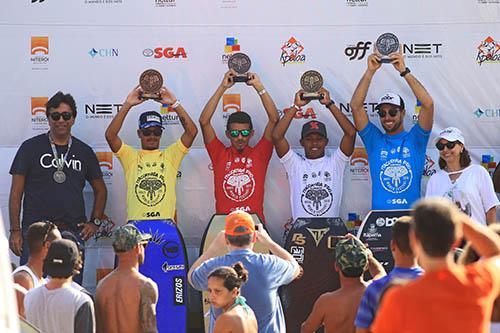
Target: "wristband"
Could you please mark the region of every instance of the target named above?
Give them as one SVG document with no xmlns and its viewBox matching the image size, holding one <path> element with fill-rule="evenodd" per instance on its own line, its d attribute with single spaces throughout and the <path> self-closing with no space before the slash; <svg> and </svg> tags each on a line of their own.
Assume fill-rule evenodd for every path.
<svg viewBox="0 0 500 333">
<path fill-rule="evenodd" d="M 262 90 L 257 93 L 261 96 L 265 94 L 267 92 L 265 88 L 262 89 Z"/>
<path fill-rule="evenodd" d="M 331 105 L 335 105 L 335 102 L 333 100 L 329 100 L 331 101 L 326 104 L 325 105 L 325 106 L 328 110 Z"/>
<path fill-rule="evenodd" d="M 289 109 L 294 108 L 298 110 L 300 110 L 300 109 L 297 105 L 293 104 L 289 107 Z"/>
<path fill-rule="evenodd" d="M 171 108 L 175 109 L 180 106 L 181 103 L 180 100 L 176 100 L 171 106 Z"/>
<path fill-rule="evenodd" d="M 408 74 L 412 72 L 410 70 L 407 66 L 404 71 L 400 73 L 400 76 L 403 77 Z"/>
</svg>

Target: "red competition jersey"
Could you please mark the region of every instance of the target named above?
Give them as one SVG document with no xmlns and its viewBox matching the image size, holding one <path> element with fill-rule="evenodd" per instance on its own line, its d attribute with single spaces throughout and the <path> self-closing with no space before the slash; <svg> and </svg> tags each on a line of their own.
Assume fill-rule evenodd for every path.
<svg viewBox="0 0 500 333">
<path fill-rule="evenodd" d="M 241 153 L 231 146 L 226 148 L 221 141 L 216 137 L 206 146 L 208 152 L 213 166 L 214 176 L 214 188 L 216 203 L 216 214 L 227 214 L 237 209 L 257 213 L 262 220 L 264 220 L 263 206 L 265 178 L 269 162 L 272 155 L 273 147 L 272 143 L 263 136 L 255 147 L 247 146 Z"/>
</svg>

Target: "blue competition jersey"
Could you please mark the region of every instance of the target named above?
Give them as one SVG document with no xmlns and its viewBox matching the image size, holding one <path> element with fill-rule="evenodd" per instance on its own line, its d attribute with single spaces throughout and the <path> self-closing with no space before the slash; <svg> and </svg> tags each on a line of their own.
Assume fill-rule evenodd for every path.
<svg viewBox="0 0 500 333">
<path fill-rule="evenodd" d="M 385 134 L 370 122 L 359 134 L 366 148 L 369 162 L 372 185 L 372 210 L 409 209 L 414 202 L 420 198 L 421 180 L 424 168 L 427 143 L 431 131 L 423 130 L 418 123 L 408 132 L 404 131 L 395 135 Z"/>
</svg>

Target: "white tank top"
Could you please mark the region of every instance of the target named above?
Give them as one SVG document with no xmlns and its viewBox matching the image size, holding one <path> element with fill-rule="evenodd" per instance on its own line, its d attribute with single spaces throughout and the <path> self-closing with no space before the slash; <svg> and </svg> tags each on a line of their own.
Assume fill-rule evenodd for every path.
<svg viewBox="0 0 500 333">
<path fill-rule="evenodd" d="M 31 279 L 32 277 L 34 287 L 37 287 L 44 284 L 45 283 L 45 279 L 39 280 L 39 279 L 35 273 L 26 265 L 24 265 L 17 267 L 12 273 L 12 275 L 17 274 L 15 273 L 23 271 L 26 272 L 30 275 Z"/>
</svg>

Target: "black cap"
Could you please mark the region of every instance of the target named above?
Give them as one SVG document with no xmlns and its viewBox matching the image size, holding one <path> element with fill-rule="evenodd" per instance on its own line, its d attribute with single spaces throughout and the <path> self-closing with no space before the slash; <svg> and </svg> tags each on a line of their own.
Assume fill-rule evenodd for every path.
<svg viewBox="0 0 500 333">
<path fill-rule="evenodd" d="M 80 241 L 77 238 L 73 233 L 67 230 L 63 231 L 62 230 L 61 235 L 62 239 L 67 239 L 72 241 L 77 245 L 78 249 L 82 252 L 84 251 L 84 248 Z"/>
<path fill-rule="evenodd" d="M 162 125 L 162 121 L 161 116 L 158 112 L 154 111 L 148 111 L 141 114 L 139 120 L 139 128 L 142 129 L 155 126 L 160 126 L 158 127 L 164 128 Z"/>
<path fill-rule="evenodd" d="M 46 258 L 44 259 L 43 272 L 46 275 L 54 277 L 68 277 L 72 276 L 75 265 L 79 257 L 79 251 L 76 244 L 72 241 L 67 239 L 60 239 L 52 242 L 49 248 Z"/>
<path fill-rule="evenodd" d="M 326 127 L 324 123 L 314 120 L 312 120 L 303 125 L 301 134 L 301 138 L 305 138 L 308 135 L 312 133 L 317 133 L 321 135 L 326 138 L 327 138 L 327 136 Z"/>
</svg>

